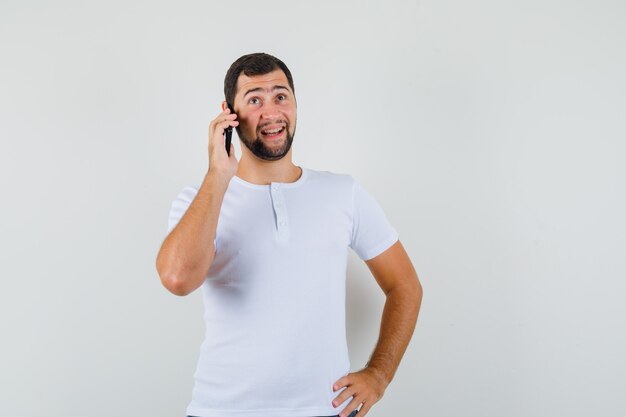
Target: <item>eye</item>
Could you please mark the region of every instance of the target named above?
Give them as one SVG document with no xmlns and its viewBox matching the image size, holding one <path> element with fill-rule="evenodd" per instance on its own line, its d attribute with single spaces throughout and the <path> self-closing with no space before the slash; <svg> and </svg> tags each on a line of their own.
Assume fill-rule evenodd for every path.
<svg viewBox="0 0 626 417">
<path fill-rule="evenodd" d="M 287 99 L 287 97 L 283 94 L 281 94 L 277 96 L 279 99 L 279 100 L 283 101 Z"/>
<path fill-rule="evenodd" d="M 253 104 L 257 104 L 259 100 L 257 97 L 254 97 L 250 99 L 248 103 Z"/>
</svg>

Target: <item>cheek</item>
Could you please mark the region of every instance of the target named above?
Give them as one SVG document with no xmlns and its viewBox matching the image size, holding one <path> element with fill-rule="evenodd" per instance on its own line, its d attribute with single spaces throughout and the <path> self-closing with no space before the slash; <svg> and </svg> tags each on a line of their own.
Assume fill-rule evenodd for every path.
<svg viewBox="0 0 626 417">
<path fill-rule="evenodd" d="M 238 117 L 240 124 L 244 131 L 255 131 L 256 129 L 256 123 L 254 123 L 254 118 L 253 118 L 248 115 L 243 117 Z"/>
</svg>

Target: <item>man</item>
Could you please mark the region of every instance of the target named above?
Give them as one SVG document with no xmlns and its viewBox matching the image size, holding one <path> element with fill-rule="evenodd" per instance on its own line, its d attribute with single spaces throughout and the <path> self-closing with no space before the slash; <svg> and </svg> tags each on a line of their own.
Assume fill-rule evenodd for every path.
<svg viewBox="0 0 626 417">
<path fill-rule="evenodd" d="M 381 397 L 392 379 L 412 335 L 422 300 L 422 289 L 414 269 L 393 228 L 374 199 L 350 176 L 294 166 L 291 147 L 296 129 L 297 106 L 292 75 L 284 63 L 269 54 L 257 53 L 242 56 L 232 64 L 225 77 L 223 110 L 209 125 L 209 169 L 200 186 L 186 187 L 172 203 L 166 237 L 155 262 L 163 285 L 174 294 L 184 296 L 201 286 L 205 311 L 206 332 L 194 378 L 195 383 L 187 414 L 202 417 L 273 417 L 354 416 L 363 417 Z M 351 374 L 345 335 L 345 278 L 348 246 L 364 260 L 386 296 L 378 344 L 365 368 Z M 223 130 L 234 126 L 243 145 L 239 162 L 232 145 L 227 155 Z"/>
</svg>

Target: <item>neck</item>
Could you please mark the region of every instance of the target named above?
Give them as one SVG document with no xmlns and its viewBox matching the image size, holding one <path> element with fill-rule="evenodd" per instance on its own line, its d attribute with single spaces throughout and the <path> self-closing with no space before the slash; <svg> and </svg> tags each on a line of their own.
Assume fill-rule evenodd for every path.
<svg viewBox="0 0 626 417">
<path fill-rule="evenodd" d="M 258 158 L 250 153 L 244 151 L 239 162 L 236 175 L 242 179 L 253 184 L 266 185 L 272 182 L 279 182 L 288 183 L 297 181 L 301 175 L 301 170 L 299 166 L 294 165 L 291 159 L 291 149 L 282 159 L 275 161 L 266 161 Z"/>
</svg>

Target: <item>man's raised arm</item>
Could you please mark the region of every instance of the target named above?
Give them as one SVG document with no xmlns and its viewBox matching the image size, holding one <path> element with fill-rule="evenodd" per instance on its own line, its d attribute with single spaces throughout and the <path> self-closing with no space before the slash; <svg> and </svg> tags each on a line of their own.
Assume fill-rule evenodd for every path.
<svg viewBox="0 0 626 417">
<path fill-rule="evenodd" d="M 157 256 L 156 267 L 162 283 L 172 293 L 181 296 L 191 293 L 202 284 L 214 258 L 215 251 L 214 242 L 219 214 L 225 193 L 231 178 L 235 175 L 238 166 L 233 145 L 231 143 L 230 156 L 226 153 L 223 132 L 227 126 L 237 126 L 236 116 L 226 109 L 209 124 L 209 169 L 194 199 L 178 223 L 164 240 Z"/>
</svg>

